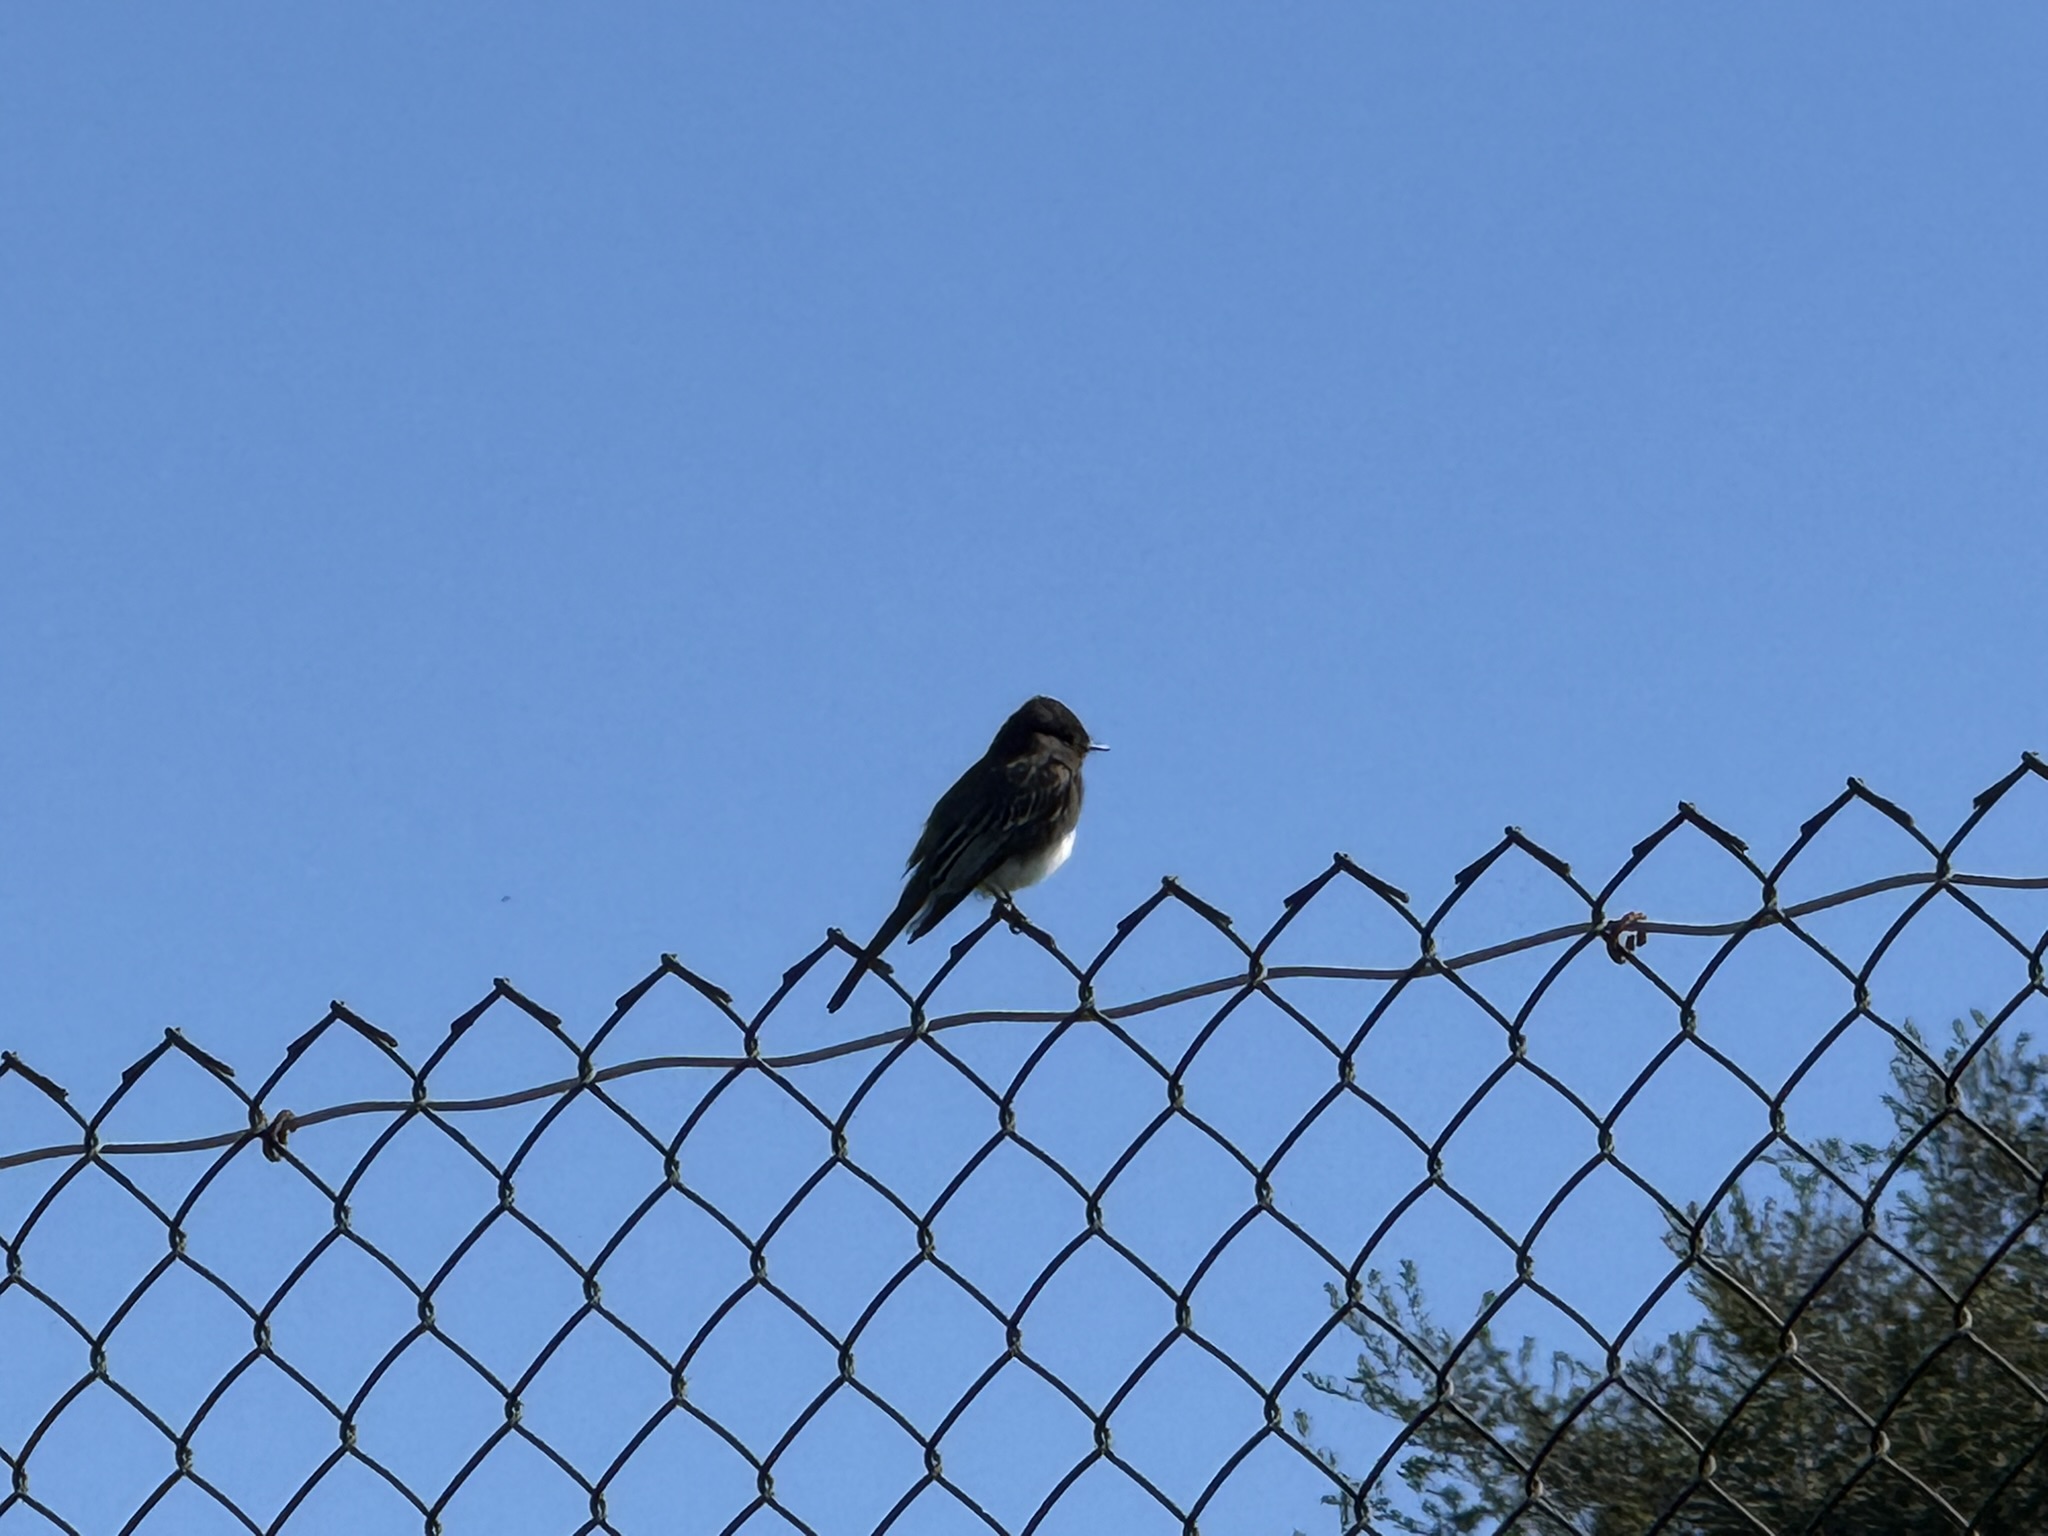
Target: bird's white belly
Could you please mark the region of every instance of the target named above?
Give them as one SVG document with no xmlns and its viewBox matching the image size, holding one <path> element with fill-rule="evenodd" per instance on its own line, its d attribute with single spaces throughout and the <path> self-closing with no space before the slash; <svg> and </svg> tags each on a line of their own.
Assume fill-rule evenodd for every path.
<svg viewBox="0 0 2048 1536">
<path fill-rule="evenodd" d="M 1034 884 L 1046 878 L 1066 861 L 1073 848 L 1075 833 L 1070 830 L 1053 845 L 1035 854 L 1013 857 L 996 868 L 982 884 L 981 890 L 992 895 L 1007 894 Z"/>
</svg>

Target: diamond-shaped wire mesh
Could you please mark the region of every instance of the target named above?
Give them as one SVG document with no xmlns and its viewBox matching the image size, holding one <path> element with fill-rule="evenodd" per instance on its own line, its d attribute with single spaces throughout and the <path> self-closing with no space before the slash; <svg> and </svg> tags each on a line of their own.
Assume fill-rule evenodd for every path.
<svg viewBox="0 0 2048 1536">
<path fill-rule="evenodd" d="M 173 1030 L 90 1115 L 12 1053 L 0 1059 L 0 1536 L 49 1531 L 1057 1532 L 1062 1531 L 2048 1531 L 2048 1267 L 2041 1237 L 2048 1075 L 2025 1033 L 2043 1006 L 2048 834 L 2030 754 L 1942 845 L 1854 780 L 1771 866 L 1687 805 L 1597 891 L 1513 828 L 1432 913 L 1341 855 L 1255 940 L 1170 879 L 1084 964 L 1011 909 L 992 911 L 913 997 L 884 966 L 857 995 L 883 1028 L 833 1039 L 817 1005 L 853 948 L 834 933 L 752 1017 L 672 956 L 583 1031 L 500 982 L 421 1063 L 339 1002 L 254 1090 Z"/>
</svg>

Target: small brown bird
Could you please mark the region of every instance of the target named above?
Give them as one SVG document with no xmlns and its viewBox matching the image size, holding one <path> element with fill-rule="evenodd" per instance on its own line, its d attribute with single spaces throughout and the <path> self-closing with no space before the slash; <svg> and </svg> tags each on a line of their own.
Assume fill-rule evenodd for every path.
<svg viewBox="0 0 2048 1536">
<path fill-rule="evenodd" d="M 914 918 L 909 940 L 921 938 L 975 890 L 1001 899 L 1048 876 L 1066 860 L 1072 848 L 1083 799 L 1082 764 L 1088 752 L 1101 750 L 1070 709 L 1056 699 L 1041 695 L 1026 702 L 1001 727 L 987 751 L 937 802 L 908 861 L 903 895 L 827 1004 L 836 1013 L 880 954 Z"/>
</svg>

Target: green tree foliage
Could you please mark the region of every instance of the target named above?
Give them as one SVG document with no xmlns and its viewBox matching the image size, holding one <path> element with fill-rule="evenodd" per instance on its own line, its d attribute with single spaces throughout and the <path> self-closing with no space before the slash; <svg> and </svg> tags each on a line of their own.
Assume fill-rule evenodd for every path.
<svg viewBox="0 0 2048 1536">
<path fill-rule="evenodd" d="M 1738 1189 L 1703 1219 L 1694 1211 L 1667 1236 L 1705 1320 L 1650 1347 L 1595 1363 L 1541 1350 L 1533 1338 L 1509 1349 L 1484 1326 L 1461 1335 L 1433 1321 L 1416 1269 L 1369 1275 L 1364 1304 L 1344 1310 L 1361 1352 L 1349 1377 L 1310 1376 L 1311 1384 L 1412 1426 L 1389 1468 L 1406 1496 L 1382 1483 L 1335 1497 L 1346 1529 L 1448 1535 L 1509 1529 L 1552 1536 L 1817 1532 L 1835 1536 L 1903 1536 L 1968 1531 L 1993 1536 L 2048 1534 L 2048 1225 L 2043 1206 L 2048 1154 L 2048 1058 L 2030 1054 L 2025 1035 L 2003 1045 L 1981 1016 L 1936 1060 L 1916 1038 L 1898 1048 L 1887 1103 L 1897 1130 L 1887 1145 L 1779 1143 L 1766 1159 L 1782 1182 L 1761 1200 Z"/>
</svg>

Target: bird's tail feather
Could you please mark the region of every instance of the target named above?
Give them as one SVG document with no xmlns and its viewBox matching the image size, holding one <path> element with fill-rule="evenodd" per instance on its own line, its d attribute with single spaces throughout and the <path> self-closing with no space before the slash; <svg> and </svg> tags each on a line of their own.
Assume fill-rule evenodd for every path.
<svg viewBox="0 0 2048 1536">
<path fill-rule="evenodd" d="M 861 978 L 925 903 L 927 893 L 914 881 L 904 892 L 896 907 L 871 939 L 827 1004 L 828 1013 L 837 1012 L 848 999 Z"/>
</svg>

